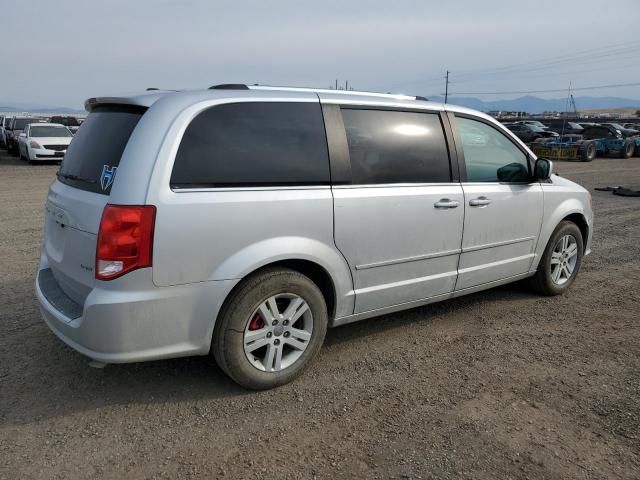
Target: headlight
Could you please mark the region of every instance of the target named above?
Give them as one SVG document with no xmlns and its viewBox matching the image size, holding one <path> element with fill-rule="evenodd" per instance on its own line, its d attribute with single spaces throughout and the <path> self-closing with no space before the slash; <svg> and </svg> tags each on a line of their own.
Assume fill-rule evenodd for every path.
<svg viewBox="0 0 640 480">
<path fill-rule="evenodd" d="M 40 149 L 42 148 L 37 142 L 32 140 L 32 141 L 29 142 L 29 146 L 32 148 L 36 149 Z"/>
</svg>

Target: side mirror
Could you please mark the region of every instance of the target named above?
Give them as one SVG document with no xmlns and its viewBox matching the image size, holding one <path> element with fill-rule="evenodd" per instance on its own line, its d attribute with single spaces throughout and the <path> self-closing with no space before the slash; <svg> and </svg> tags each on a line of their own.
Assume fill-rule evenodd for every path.
<svg viewBox="0 0 640 480">
<path fill-rule="evenodd" d="M 553 164 L 550 160 L 543 158 L 538 158 L 535 163 L 534 170 L 534 179 L 540 181 L 548 180 L 551 177 Z"/>
<path fill-rule="evenodd" d="M 26 133 L 22 132 L 18 135 L 21 137 L 26 138 Z"/>
</svg>

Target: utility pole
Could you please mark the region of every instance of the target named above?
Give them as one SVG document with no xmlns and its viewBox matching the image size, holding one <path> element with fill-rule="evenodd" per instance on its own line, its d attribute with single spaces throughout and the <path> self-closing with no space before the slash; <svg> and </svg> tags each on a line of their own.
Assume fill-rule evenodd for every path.
<svg viewBox="0 0 640 480">
<path fill-rule="evenodd" d="M 448 91 L 449 79 L 449 75 L 450 71 L 447 70 L 446 73 L 445 93 L 445 97 L 444 102 L 446 105 L 448 98 Z"/>
</svg>

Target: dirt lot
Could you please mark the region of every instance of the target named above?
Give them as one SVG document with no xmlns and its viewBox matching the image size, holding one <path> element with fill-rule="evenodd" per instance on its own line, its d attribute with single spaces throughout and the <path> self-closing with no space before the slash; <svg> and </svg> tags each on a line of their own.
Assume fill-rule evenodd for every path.
<svg viewBox="0 0 640 480">
<path fill-rule="evenodd" d="M 42 323 L 34 300 L 33 283 L 40 248 L 43 201 L 57 166 L 32 166 L 1 153 L 0 168 L 0 478 L 376 478 L 585 479 L 640 478 L 640 198 L 624 198 L 593 191 L 597 225 L 592 252 L 571 291 L 563 297 L 540 298 L 519 283 L 451 301 L 332 330 L 316 363 L 296 382 L 273 391 L 256 393 L 241 390 L 202 358 L 113 366 L 100 370 L 89 368 L 86 359 L 63 345 Z M 556 170 L 592 190 L 595 185 L 640 185 L 640 158 L 627 160 L 599 159 L 591 163 L 556 163 Z"/>
</svg>

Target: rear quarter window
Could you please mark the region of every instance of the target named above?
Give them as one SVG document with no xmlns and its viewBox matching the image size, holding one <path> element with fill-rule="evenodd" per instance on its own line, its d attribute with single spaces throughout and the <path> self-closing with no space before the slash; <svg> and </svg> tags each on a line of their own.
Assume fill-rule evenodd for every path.
<svg viewBox="0 0 640 480">
<path fill-rule="evenodd" d="M 83 190 L 109 195 L 123 153 L 132 133 L 146 109 L 141 107 L 119 105 L 121 106 L 101 106 L 94 108 L 71 141 L 61 166 L 58 177 L 61 182 Z"/>
<path fill-rule="evenodd" d="M 318 102 L 243 102 L 218 105 L 205 110 L 195 117 L 185 131 L 177 153 L 171 178 L 171 188 L 270 186 L 287 186 L 328 184 L 330 180 L 328 154 L 321 108 Z"/>
</svg>

